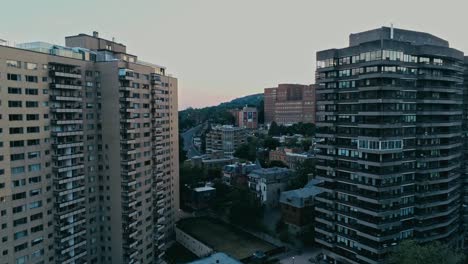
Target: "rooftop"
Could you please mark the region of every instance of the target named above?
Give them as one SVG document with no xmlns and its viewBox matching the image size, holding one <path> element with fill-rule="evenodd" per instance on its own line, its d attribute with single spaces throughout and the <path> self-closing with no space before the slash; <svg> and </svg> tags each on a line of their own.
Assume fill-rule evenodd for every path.
<svg viewBox="0 0 468 264">
<path fill-rule="evenodd" d="M 242 264 L 242 263 L 235 259 L 222 252 L 217 252 L 219 253 L 214 253 L 214 254 L 208 257 L 188 263 L 189 264 Z"/>
<path fill-rule="evenodd" d="M 304 207 L 305 203 L 304 203 L 306 199 L 312 198 L 318 194 L 322 193 L 323 191 L 317 187 L 313 186 L 311 187 L 307 187 L 299 189 L 283 192 L 281 194 L 280 199 L 280 203 L 287 204 L 288 204 L 294 207 L 299 208 Z"/>
<path fill-rule="evenodd" d="M 190 235 L 196 239 L 212 248 L 218 252 L 224 252 L 236 259 L 241 260 L 252 256 L 257 251 L 262 251 L 267 252 L 275 248 L 275 246 L 248 233 L 215 219 L 203 217 L 198 218 L 188 218 L 180 220 L 177 224 L 178 228 Z"/>
<path fill-rule="evenodd" d="M 205 186 L 203 187 L 198 187 L 193 190 L 196 192 L 201 192 L 210 191 L 217 190 L 214 188 L 209 186 Z"/>
<path fill-rule="evenodd" d="M 265 168 L 257 169 L 253 171 L 248 175 L 249 177 L 258 178 L 263 178 L 269 180 L 278 180 L 288 178 L 292 175 L 290 169 L 286 168 L 277 167 L 273 167 L 271 168 Z"/>
<path fill-rule="evenodd" d="M 402 29 L 390 27 L 382 27 L 380 28 L 374 29 L 362 32 L 350 34 L 349 39 L 349 46 L 356 46 L 363 43 L 373 41 L 386 39 L 387 40 L 392 39 L 397 41 L 408 42 L 414 45 L 429 45 L 434 46 L 449 47 L 449 42 L 443 39 L 428 33 Z"/>
<path fill-rule="evenodd" d="M 231 131 L 244 130 L 244 129 L 240 127 L 236 127 L 231 125 L 215 125 L 217 126 L 213 126 L 212 129 L 214 130 L 227 131 Z"/>
</svg>

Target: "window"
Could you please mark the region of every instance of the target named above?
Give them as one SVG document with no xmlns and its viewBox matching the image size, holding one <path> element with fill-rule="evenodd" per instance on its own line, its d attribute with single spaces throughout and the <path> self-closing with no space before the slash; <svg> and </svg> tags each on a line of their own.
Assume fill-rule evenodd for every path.
<svg viewBox="0 0 468 264">
<path fill-rule="evenodd" d="M 37 126 L 33 127 L 27 127 L 27 133 L 38 133 L 40 132 L 40 128 Z"/>
<path fill-rule="evenodd" d="M 8 101 L 8 107 L 12 108 L 21 107 L 22 107 L 22 101 Z"/>
<path fill-rule="evenodd" d="M 38 81 L 38 77 L 36 76 L 32 76 L 26 75 L 25 78 L 26 82 L 28 82 L 37 83 Z"/>
<path fill-rule="evenodd" d="M 32 152 L 29 152 L 28 155 L 28 159 L 32 159 L 39 158 L 40 156 L 40 151 L 36 151 Z"/>
<path fill-rule="evenodd" d="M 29 172 L 40 171 L 41 169 L 41 164 L 31 164 L 33 165 L 29 165 L 28 168 Z"/>
<path fill-rule="evenodd" d="M 34 63 L 25 62 L 25 65 L 26 69 L 31 70 L 37 70 L 37 65 L 38 64 Z"/>
<path fill-rule="evenodd" d="M 30 121 L 33 120 L 39 120 L 39 114 L 27 114 L 26 116 L 26 120 Z"/>
<path fill-rule="evenodd" d="M 13 225 L 15 227 L 20 225 L 25 224 L 27 223 L 27 219 L 28 218 L 24 217 L 16 220 L 14 220 Z"/>
<path fill-rule="evenodd" d="M 26 198 L 26 192 L 20 192 L 22 193 L 17 193 L 12 195 L 12 200 L 17 200 Z"/>
<path fill-rule="evenodd" d="M 19 140 L 17 141 L 10 141 L 10 147 L 14 148 L 15 147 L 22 147 L 24 146 L 24 142 L 23 140 Z"/>
<path fill-rule="evenodd" d="M 9 121 L 22 121 L 23 119 L 23 115 L 21 114 L 10 114 L 9 117 Z"/>
<path fill-rule="evenodd" d="M 10 159 L 11 161 L 24 160 L 25 156 L 24 153 L 19 153 L 21 154 L 12 154 L 10 155 Z"/>
<path fill-rule="evenodd" d="M 38 102 L 36 101 L 26 101 L 26 107 L 29 108 L 37 108 L 38 106 Z"/>
<path fill-rule="evenodd" d="M 11 170 L 11 174 L 14 175 L 21 174 L 25 172 L 25 168 L 24 166 L 20 166 L 18 167 L 12 167 Z"/>
<path fill-rule="evenodd" d="M 38 139 L 30 139 L 32 140 L 27 140 L 27 145 L 30 146 L 38 145 L 40 144 L 40 140 Z"/>
<path fill-rule="evenodd" d="M 8 73 L 7 75 L 7 79 L 11 81 L 21 81 L 21 75 L 17 74 L 12 74 Z"/>
<path fill-rule="evenodd" d="M 30 88 L 26 88 L 25 90 L 25 94 L 32 95 L 38 95 L 38 89 Z"/>
<path fill-rule="evenodd" d="M 26 186 L 26 181 L 25 179 L 22 179 L 18 180 L 14 180 L 13 183 L 13 187 L 17 187 Z"/>
<path fill-rule="evenodd" d="M 26 211 L 26 206 L 24 205 L 19 206 L 13 207 L 12 211 L 13 213 L 14 214 Z"/>
<path fill-rule="evenodd" d="M 9 129 L 9 134 L 23 134 L 23 127 L 12 127 L 10 128 Z"/>
<path fill-rule="evenodd" d="M 29 195 L 31 197 L 33 197 L 41 194 L 42 192 L 40 188 L 38 189 L 36 189 L 30 190 Z"/>
<path fill-rule="evenodd" d="M 43 239 L 43 237 L 39 237 L 37 238 L 32 240 L 31 242 L 31 246 L 34 246 L 38 244 L 42 243 Z"/>
<path fill-rule="evenodd" d="M 30 216 L 30 221 L 33 221 L 42 219 L 43 214 L 42 213 L 38 213 Z"/>
<path fill-rule="evenodd" d="M 32 228 L 31 229 L 31 233 L 33 233 L 38 232 L 43 230 L 43 225 L 39 225 L 37 226 L 36 226 Z"/>
<path fill-rule="evenodd" d="M 6 63 L 7 67 L 17 68 L 21 68 L 21 62 L 19 61 L 11 60 L 7 60 Z"/>
<path fill-rule="evenodd" d="M 28 242 L 26 242 L 24 243 L 14 247 L 14 251 L 17 252 L 21 251 L 27 248 L 28 246 Z"/>
<path fill-rule="evenodd" d="M 23 231 L 16 232 L 14 235 L 14 239 L 16 240 L 21 238 L 27 236 L 28 232 L 27 230 L 23 230 Z"/>
<path fill-rule="evenodd" d="M 30 202 L 29 209 L 33 209 L 37 208 L 42 207 L 42 201 L 36 201 L 31 203 Z"/>
<path fill-rule="evenodd" d="M 22 89 L 20 88 L 12 87 L 8 87 L 8 93 L 11 94 L 22 94 Z"/>
</svg>

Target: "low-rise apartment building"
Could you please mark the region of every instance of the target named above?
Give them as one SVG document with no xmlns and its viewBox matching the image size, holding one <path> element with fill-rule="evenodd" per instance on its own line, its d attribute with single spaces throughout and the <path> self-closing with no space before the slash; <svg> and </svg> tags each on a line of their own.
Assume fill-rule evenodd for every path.
<svg viewBox="0 0 468 264">
<path fill-rule="evenodd" d="M 287 187 L 291 179 L 294 177 L 290 169 L 284 168 L 275 167 L 271 168 L 264 168 L 255 170 L 248 174 L 248 185 L 249 189 L 255 193 L 260 203 L 265 206 L 269 208 L 274 208 L 279 206 L 280 195 Z"/>
<path fill-rule="evenodd" d="M 229 125 L 218 125 L 213 127 L 206 135 L 206 153 L 208 154 L 219 151 L 223 152 L 225 156 L 232 156 L 237 148 L 242 144 L 246 143 L 247 137 L 247 133 L 244 128 L 236 127 Z"/>
</svg>

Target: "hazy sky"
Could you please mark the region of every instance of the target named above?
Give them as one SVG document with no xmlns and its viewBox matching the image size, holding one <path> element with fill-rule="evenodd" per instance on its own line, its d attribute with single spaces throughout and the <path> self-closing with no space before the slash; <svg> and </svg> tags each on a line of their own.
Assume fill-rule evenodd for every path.
<svg viewBox="0 0 468 264">
<path fill-rule="evenodd" d="M 349 33 L 362 31 L 394 23 L 395 27 L 429 32 L 450 41 L 452 47 L 468 52 L 468 0 L 340 0 L 317 1 L 313 0 L 105 0 L 81 0 L 77 1 L 59 0 L 2 0 L 0 12 L 0 38 L 20 42 L 40 40 L 60 44 L 64 44 L 64 36 L 83 32 L 89 34 L 96 29 L 102 38 L 113 38 L 127 45 L 127 52 L 138 55 L 140 59 L 167 66 L 168 72 L 179 78 L 179 108 L 207 106 L 248 94 L 262 92 L 264 87 L 271 87 L 279 83 L 313 83 L 315 66 L 315 52 L 322 49 L 345 47 Z"/>
</svg>

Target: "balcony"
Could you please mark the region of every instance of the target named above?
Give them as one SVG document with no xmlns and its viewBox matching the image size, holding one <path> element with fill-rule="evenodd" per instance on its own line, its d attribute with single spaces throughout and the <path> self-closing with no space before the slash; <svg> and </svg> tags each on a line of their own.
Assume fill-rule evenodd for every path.
<svg viewBox="0 0 468 264">
<path fill-rule="evenodd" d="M 56 95 L 52 95 L 51 97 L 50 95 L 50 100 L 55 101 L 65 101 L 78 102 L 82 102 L 82 98 L 80 97 L 74 96 Z"/>
<path fill-rule="evenodd" d="M 75 90 L 80 90 L 82 89 L 82 85 L 76 84 L 65 84 L 55 83 L 51 83 L 50 86 L 51 89 L 58 89 Z"/>
<path fill-rule="evenodd" d="M 59 70 L 50 70 L 50 76 L 53 77 L 71 78 L 74 79 L 81 79 L 82 77 L 81 73 L 78 71 L 67 72 L 63 72 Z"/>
<path fill-rule="evenodd" d="M 70 164 L 72 165 L 67 165 L 59 167 L 54 166 L 53 169 L 55 171 L 59 173 L 64 172 L 75 170 L 82 169 L 84 168 L 84 164 Z"/>
<path fill-rule="evenodd" d="M 59 218 L 61 220 L 65 219 L 71 216 L 78 215 L 80 215 L 86 212 L 86 208 L 78 207 L 73 207 L 66 210 L 64 210 L 57 213 L 60 215 Z"/>
<path fill-rule="evenodd" d="M 120 68 L 119 71 L 119 79 L 121 80 L 125 80 L 129 81 L 134 80 L 134 71 L 130 69 L 122 68 Z"/>
<path fill-rule="evenodd" d="M 79 186 L 77 183 L 76 185 L 78 186 L 73 186 L 73 187 L 69 189 L 66 187 L 65 187 L 58 189 L 54 190 L 54 192 L 60 196 L 68 195 L 69 194 L 84 191 L 85 189 L 85 187 L 83 186 Z"/>
</svg>

